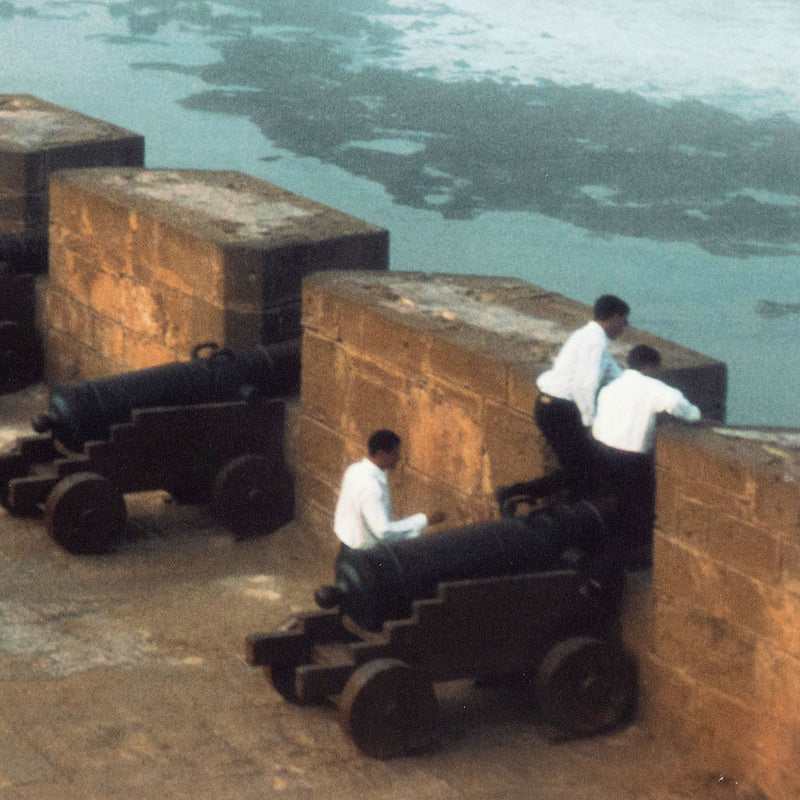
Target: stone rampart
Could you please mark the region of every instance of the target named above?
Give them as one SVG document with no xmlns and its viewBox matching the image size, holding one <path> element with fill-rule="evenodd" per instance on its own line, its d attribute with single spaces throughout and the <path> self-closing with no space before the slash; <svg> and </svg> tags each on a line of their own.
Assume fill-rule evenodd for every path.
<svg viewBox="0 0 800 800">
<path fill-rule="evenodd" d="M 496 485 L 542 474 L 553 462 L 531 416 L 536 395 L 535 380 L 568 334 L 590 317 L 590 308 L 514 279 L 392 273 L 371 275 L 343 273 L 310 276 L 303 285 L 303 388 L 287 427 L 289 457 L 296 475 L 298 516 L 309 535 L 309 552 L 332 561 L 337 545 L 330 526 L 339 482 L 346 464 L 365 455 L 364 438 L 376 427 L 394 428 L 404 439 L 404 459 L 391 480 L 397 514 L 441 508 L 449 513 L 448 525 L 464 524 L 497 515 L 491 492 Z M 641 672 L 641 721 L 678 741 L 700 768 L 736 784 L 759 786 L 773 800 L 800 798 L 800 712 L 796 701 L 800 680 L 800 434 L 698 427 L 669 423 L 660 428 L 657 447 L 658 493 L 653 570 L 630 575 L 623 620 L 626 641 L 637 657 Z M 662 379 L 678 385 L 711 419 L 724 419 L 725 368 L 719 362 L 631 328 L 612 348 L 619 361 L 633 343 L 650 343 L 663 353 Z"/>
<path fill-rule="evenodd" d="M 196 344 L 212 341 L 224 347 L 243 348 L 289 339 L 300 335 L 300 297 L 302 276 L 312 272 L 348 268 L 385 271 L 388 267 L 388 231 L 241 173 L 229 171 L 117 169 L 65 170 L 53 175 L 50 182 L 50 273 L 43 321 L 48 382 L 98 377 L 187 358 Z"/>
<path fill-rule="evenodd" d="M 658 492 L 648 647 L 640 656 L 643 675 L 644 714 L 649 724 L 667 731 L 721 774 L 758 784 L 771 800 L 794 800 L 800 796 L 800 707 L 797 701 L 800 689 L 800 432 L 719 429 L 711 430 L 669 426 L 660 434 L 657 448 Z"/>
</svg>

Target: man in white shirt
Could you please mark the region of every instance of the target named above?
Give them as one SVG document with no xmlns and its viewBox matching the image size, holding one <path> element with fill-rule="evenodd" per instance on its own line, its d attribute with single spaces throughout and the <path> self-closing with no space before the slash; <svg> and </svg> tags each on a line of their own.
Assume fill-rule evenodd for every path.
<svg viewBox="0 0 800 800">
<path fill-rule="evenodd" d="M 599 392 L 592 434 L 597 443 L 599 466 L 603 479 L 617 496 L 620 517 L 627 530 L 629 544 L 646 544 L 651 536 L 654 518 L 655 484 L 654 448 L 657 414 L 664 412 L 691 423 L 700 420 L 701 412 L 677 389 L 653 377 L 661 362 L 660 352 L 646 345 L 636 345 L 628 354 L 628 369 Z"/>
<path fill-rule="evenodd" d="M 343 545 L 355 549 L 372 547 L 381 541 L 389 541 L 417 537 L 425 526 L 441 523 L 446 517 L 441 511 L 431 514 L 419 513 L 397 520 L 393 519 L 387 476 L 387 471 L 395 468 L 399 462 L 401 449 L 401 438 L 392 431 L 383 429 L 373 432 L 368 441 L 368 456 L 360 461 L 350 465 L 345 472 L 334 516 L 334 531 Z"/>
<path fill-rule="evenodd" d="M 588 432 L 594 421 L 597 392 L 600 388 L 620 375 L 622 371 L 608 351 L 608 342 L 620 336 L 627 327 L 630 309 L 627 303 L 614 295 L 602 295 L 594 304 L 592 320 L 569 336 L 556 357 L 552 368 L 541 374 L 536 381 L 539 391 L 534 410 L 534 418 L 543 435 L 554 450 L 561 470 L 533 481 L 498 488 L 496 495 L 501 506 L 506 499 L 520 495 L 540 497 L 568 488 L 580 497 L 590 493 L 595 472 L 592 466 L 593 446 Z"/>
</svg>

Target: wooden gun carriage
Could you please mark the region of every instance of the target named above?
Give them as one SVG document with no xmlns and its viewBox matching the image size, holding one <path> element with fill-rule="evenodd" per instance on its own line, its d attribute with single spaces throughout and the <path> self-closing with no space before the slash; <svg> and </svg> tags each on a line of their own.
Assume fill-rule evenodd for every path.
<svg viewBox="0 0 800 800">
<path fill-rule="evenodd" d="M 434 683 L 473 678 L 479 685 L 512 687 L 537 706 L 544 720 L 568 735 L 588 736 L 616 727 L 630 715 L 636 699 L 636 668 L 617 638 L 606 588 L 597 581 L 598 572 L 564 561 L 575 558 L 577 551 L 569 549 L 551 557 L 542 551 L 542 570 L 535 570 L 536 549 L 530 552 L 518 574 L 512 562 L 505 571 L 475 544 L 482 541 L 492 548 L 516 525 L 510 549 L 516 549 L 528 523 L 505 521 L 471 526 L 381 548 L 374 561 L 401 563 L 404 588 L 393 587 L 406 597 L 393 607 L 409 609 L 402 618 L 376 619 L 362 605 L 392 591 L 388 581 L 358 576 L 364 595 L 350 605 L 342 595 L 339 609 L 298 614 L 280 630 L 247 637 L 247 662 L 263 668 L 276 691 L 291 703 L 306 704 L 334 701 L 341 725 L 363 754 L 381 759 L 415 752 L 431 744 L 438 734 L 439 712 Z M 442 548 L 475 554 L 467 569 L 480 575 L 439 581 L 434 590 L 417 582 L 408 558 L 418 543 L 440 539 L 416 555 L 428 564 Z M 346 556 L 337 560 L 337 578 L 360 567 Z M 317 591 L 318 605 L 331 602 L 330 586 Z"/>
<path fill-rule="evenodd" d="M 211 500 L 216 514 L 238 537 L 273 531 L 293 518 L 293 486 L 283 460 L 283 428 L 285 400 L 245 383 L 228 388 L 231 399 L 200 402 L 115 409 L 108 419 L 73 419 L 64 413 L 63 402 L 73 399 L 68 391 L 51 395 L 51 417 L 47 423 L 34 420 L 34 428 L 52 428 L 50 432 L 20 437 L 12 450 L 0 457 L 0 502 L 10 513 L 20 515 L 43 515 L 48 534 L 63 547 L 74 554 L 108 553 L 122 538 L 127 516 L 123 494 L 161 489 L 170 492 L 178 502 L 197 503 Z M 85 402 L 98 398 L 97 384 L 77 385 Z M 126 374 L 147 384 L 154 374 L 145 370 L 146 375 Z M 284 376 L 273 388 L 292 386 L 292 376 Z M 98 405 L 106 411 L 113 404 L 101 395 Z M 121 395 L 128 395 L 128 387 L 123 385 Z"/>
</svg>

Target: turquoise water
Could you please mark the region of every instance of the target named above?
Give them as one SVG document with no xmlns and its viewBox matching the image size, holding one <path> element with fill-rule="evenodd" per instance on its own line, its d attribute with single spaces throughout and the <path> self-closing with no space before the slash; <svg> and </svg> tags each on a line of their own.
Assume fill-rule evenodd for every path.
<svg viewBox="0 0 800 800">
<path fill-rule="evenodd" d="M 633 305 L 632 324 L 726 361 L 730 371 L 728 418 L 732 423 L 800 426 L 800 412 L 794 401 L 800 387 L 798 252 L 800 245 L 800 65 L 793 34 L 800 23 L 800 5 L 793 2 L 739 2 L 724 10 L 706 0 L 565 0 L 559 3 L 474 0 L 392 0 L 256 0 L 60 3 L 0 0 L 0 92 L 31 94 L 144 134 L 147 167 L 238 169 L 390 229 L 392 269 L 517 276 L 587 302 L 607 290 L 624 296 Z"/>
</svg>

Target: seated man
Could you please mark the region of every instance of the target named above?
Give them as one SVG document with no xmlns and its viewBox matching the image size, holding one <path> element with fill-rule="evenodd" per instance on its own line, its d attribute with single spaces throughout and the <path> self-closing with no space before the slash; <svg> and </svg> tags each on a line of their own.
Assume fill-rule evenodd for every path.
<svg viewBox="0 0 800 800">
<path fill-rule="evenodd" d="M 650 542 L 655 514 L 655 466 L 653 457 L 657 414 L 663 412 L 690 422 L 698 421 L 702 414 L 680 391 L 653 377 L 661 362 L 659 351 L 646 345 L 637 345 L 628 354 L 628 368 L 616 379 L 600 390 L 592 433 L 597 444 L 599 479 L 617 499 L 619 515 L 625 527 L 624 535 L 628 546 L 646 545 Z"/>
<path fill-rule="evenodd" d="M 388 541 L 418 536 L 424 527 L 442 522 L 446 518 L 443 512 L 437 512 L 429 514 L 419 513 L 397 520 L 393 519 L 391 501 L 386 473 L 397 466 L 400 458 L 401 438 L 391 430 L 378 430 L 371 435 L 368 441 L 368 456 L 360 461 L 350 465 L 345 472 L 334 516 L 334 531 L 343 545 L 352 548 L 368 548 L 383 540 Z"/>
</svg>

